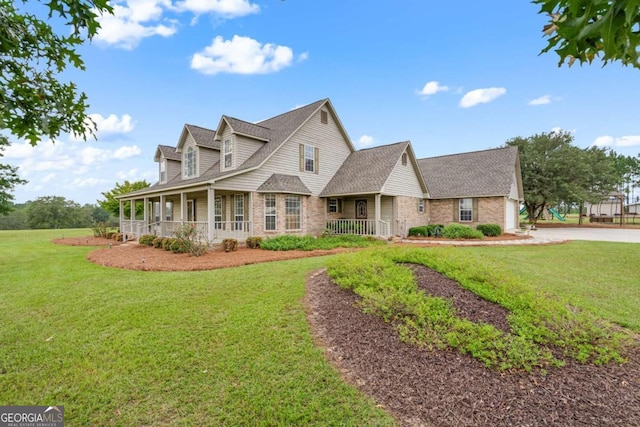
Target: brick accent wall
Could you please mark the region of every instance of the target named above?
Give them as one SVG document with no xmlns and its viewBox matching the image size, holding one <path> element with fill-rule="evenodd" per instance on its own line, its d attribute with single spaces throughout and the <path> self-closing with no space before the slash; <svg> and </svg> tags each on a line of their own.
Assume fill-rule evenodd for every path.
<svg viewBox="0 0 640 427">
<path fill-rule="evenodd" d="M 478 221 L 468 222 L 458 222 L 475 228 L 479 224 L 486 224 L 488 223 L 500 225 L 504 230 L 506 225 L 505 214 L 505 201 L 504 197 L 489 197 L 485 198 L 478 198 Z M 429 200 L 430 210 L 430 217 L 431 223 L 446 225 L 453 222 L 453 209 L 454 203 L 458 203 L 458 199 L 445 199 L 441 200 Z"/>
<path fill-rule="evenodd" d="M 276 195 L 276 230 L 267 232 L 264 228 L 264 198 L 265 194 L 253 192 L 253 235 L 258 236 L 269 237 L 281 234 L 291 234 L 304 235 L 308 234 L 321 235 L 325 228 L 324 203 L 323 199 L 313 196 L 301 196 L 301 230 L 285 230 L 285 194 L 271 193 Z"/>
<path fill-rule="evenodd" d="M 418 226 L 427 225 L 429 222 L 430 212 L 429 201 L 424 199 L 424 212 L 420 213 L 418 210 L 419 198 L 404 196 L 396 196 L 395 200 L 398 224 L 394 230 L 395 234 L 403 237 L 407 235 L 409 228 Z"/>
</svg>

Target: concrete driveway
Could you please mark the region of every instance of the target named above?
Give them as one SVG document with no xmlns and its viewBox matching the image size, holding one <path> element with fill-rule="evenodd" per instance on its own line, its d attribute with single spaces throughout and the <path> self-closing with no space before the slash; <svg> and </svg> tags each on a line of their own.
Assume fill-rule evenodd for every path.
<svg viewBox="0 0 640 427">
<path fill-rule="evenodd" d="M 531 233 L 536 239 L 563 240 L 581 240 L 602 241 L 617 242 L 640 243 L 640 229 L 598 228 L 539 228 Z"/>
</svg>

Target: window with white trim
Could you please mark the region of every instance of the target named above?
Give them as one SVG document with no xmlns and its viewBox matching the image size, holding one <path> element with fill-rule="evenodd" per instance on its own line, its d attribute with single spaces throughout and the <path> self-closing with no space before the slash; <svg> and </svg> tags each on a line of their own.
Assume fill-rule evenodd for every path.
<svg viewBox="0 0 640 427">
<path fill-rule="evenodd" d="M 163 183 L 167 182 L 166 181 L 166 160 L 161 160 L 159 166 L 160 178 L 160 182 Z"/>
<path fill-rule="evenodd" d="M 264 199 L 264 225 L 265 231 L 274 231 L 277 229 L 276 212 L 277 212 L 276 205 L 276 194 L 265 194 Z"/>
<path fill-rule="evenodd" d="M 166 201 L 165 204 L 165 221 L 173 221 L 173 202 L 171 201 Z"/>
<path fill-rule="evenodd" d="M 222 229 L 223 213 L 222 214 L 223 208 L 222 196 L 215 196 L 214 201 L 214 228 L 217 229 Z"/>
<path fill-rule="evenodd" d="M 234 194 L 234 212 L 235 230 L 239 230 L 239 231 L 243 230 L 244 222 L 244 194 Z"/>
<path fill-rule="evenodd" d="M 233 167 L 233 151 L 234 149 L 233 144 L 233 140 L 232 138 L 228 138 L 223 141 L 223 155 L 224 169 Z"/>
<path fill-rule="evenodd" d="M 336 198 L 329 198 L 328 200 L 327 211 L 330 213 L 339 213 L 342 211 L 341 206 L 341 200 Z"/>
<path fill-rule="evenodd" d="M 286 195 L 285 198 L 285 230 L 297 230 L 301 229 L 301 197 L 298 195 Z"/>
<path fill-rule="evenodd" d="M 183 172 L 183 177 L 187 178 L 188 177 L 194 177 L 196 174 L 196 152 L 193 146 L 189 146 L 183 156 L 183 163 L 184 167 Z"/>
<path fill-rule="evenodd" d="M 304 144 L 304 170 L 310 172 L 314 172 L 315 170 L 315 147 L 308 145 Z"/>
<path fill-rule="evenodd" d="M 463 199 L 459 199 L 459 222 L 471 222 L 473 218 L 473 198 L 465 198 Z"/>
</svg>

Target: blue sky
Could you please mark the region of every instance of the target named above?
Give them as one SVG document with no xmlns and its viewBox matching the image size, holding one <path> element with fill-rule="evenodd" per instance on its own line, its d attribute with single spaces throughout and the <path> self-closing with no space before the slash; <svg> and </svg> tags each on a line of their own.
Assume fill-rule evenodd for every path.
<svg viewBox="0 0 640 427">
<path fill-rule="evenodd" d="M 20 203 L 55 194 L 80 203 L 96 203 L 103 192 L 126 180 L 156 182 L 158 173 L 153 157 L 158 144 L 175 145 L 185 123 L 215 129 L 222 113 L 249 121 L 258 121 L 324 98 L 330 98 L 354 144 L 359 148 L 410 140 L 419 158 L 499 147 L 510 138 L 561 129 L 573 132 L 576 146 L 605 145 L 622 154 L 636 156 L 640 151 L 640 121 L 637 117 L 640 71 L 614 64 L 602 68 L 600 64 L 558 68 L 556 54 L 538 55 L 546 43 L 541 30 L 547 19 L 537 13 L 538 7 L 526 1 L 494 0 L 488 2 L 374 1 L 363 2 L 291 0 L 114 0 L 115 16 L 103 18 L 100 34 L 80 51 L 86 63 L 86 71 L 68 70 L 62 78 L 75 81 L 89 96 L 90 112 L 98 124 L 98 139 L 82 142 L 65 135 L 55 142 L 43 141 L 35 148 L 15 139 L 0 161 L 19 166 L 19 174 L 30 182 L 15 189 L 15 202 Z"/>
</svg>

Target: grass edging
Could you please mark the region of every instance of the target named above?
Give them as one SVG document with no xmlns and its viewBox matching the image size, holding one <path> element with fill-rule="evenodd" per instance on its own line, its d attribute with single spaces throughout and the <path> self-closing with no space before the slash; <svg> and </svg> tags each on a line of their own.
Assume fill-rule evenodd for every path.
<svg viewBox="0 0 640 427">
<path fill-rule="evenodd" d="M 452 348 L 481 360 L 489 367 L 495 367 L 502 370 L 544 368 L 561 366 L 568 357 L 583 363 L 603 364 L 610 362 L 623 362 L 626 349 L 631 343 L 631 334 L 604 321 L 587 312 L 576 309 L 553 297 L 534 292 L 516 277 L 508 274 L 493 264 L 470 260 L 451 248 L 388 248 L 341 255 L 328 261 L 328 273 L 339 286 L 353 291 L 360 296 L 363 310 L 379 315 L 386 321 L 394 324 L 403 341 L 433 348 Z M 510 313 L 508 317 L 511 333 L 498 330 L 492 325 L 472 322 L 457 316 L 450 302 L 443 298 L 430 296 L 419 290 L 411 271 L 399 263 L 411 263 L 423 265 L 441 273 L 483 298 L 506 308 Z"/>
</svg>

